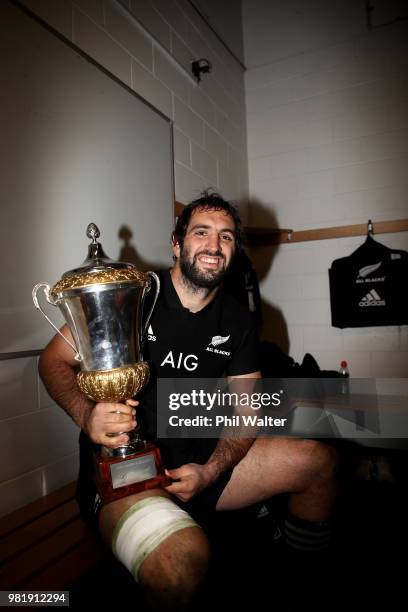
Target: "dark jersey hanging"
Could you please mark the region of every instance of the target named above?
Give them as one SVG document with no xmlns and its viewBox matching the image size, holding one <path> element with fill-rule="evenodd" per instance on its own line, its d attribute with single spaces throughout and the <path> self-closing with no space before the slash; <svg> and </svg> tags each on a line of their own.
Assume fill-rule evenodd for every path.
<svg viewBox="0 0 408 612">
<path fill-rule="evenodd" d="M 260 328 L 262 323 L 261 312 L 261 299 L 258 279 L 255 269 L 247 253 L 242 249 L 234 258 L 229 271 L 224 280 L 223 285 L 225 291 L 248 309 L 257 327 Z"/>
<path fill-rule="evenodd" d="M 329 271 L 332 325 L 340 328 L 397 325 L 408 324 L 408 309 L 406 305 L 405 291 L 408 274 L 408 251 L 393 250 L 380 243 L 368 236 L 366 241 L 355 251 L 350 256 L 334 260 Z"/>
</svg>

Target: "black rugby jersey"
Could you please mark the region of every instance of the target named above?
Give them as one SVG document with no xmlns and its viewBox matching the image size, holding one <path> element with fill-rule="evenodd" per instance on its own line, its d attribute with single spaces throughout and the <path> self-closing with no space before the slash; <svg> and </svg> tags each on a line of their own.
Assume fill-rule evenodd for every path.
<svg viewBox="0 0 408 612">
<path fill-rule="evenodd" d="M 243 375 L 258 371 L 259 367 L 258 359 L 259 355 L 257 330 L 249 312 L 233 298 L 220 289 L 213 300 L 204 308 L 195 314 L 191 312 L 183 306 L 174 287 L 169 270 L 159 272 L 161 284 L 160 294 L 148 327 L 148 334 L 143 347 L 143 357 L 149 364 L 151 376 L 147 389 L 138 396 L 140 404 L 137 410 L 137 419 L 141 425 L 143 434 L 156 443 L 162 450 L 163 460 L 167 468 L 176 467 L 187 462 L 205 463 L 218 441 L 212 439 L 156 440 L 156 381 L 158 377 L 169 378 L 217 378 L 223 376 Z M 148 312 L 149 304 L 145 304 Z"/>
</svg>

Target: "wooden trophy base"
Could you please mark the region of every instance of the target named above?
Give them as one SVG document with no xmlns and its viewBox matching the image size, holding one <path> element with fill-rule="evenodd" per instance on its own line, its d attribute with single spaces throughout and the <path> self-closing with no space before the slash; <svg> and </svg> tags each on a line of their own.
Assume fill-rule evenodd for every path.
<svg viewBox="0 0 408 612">
<path fill-rule="evenodd" d="M 164 472 L 159 449 L 152 443 L 144 442 L 139 450 L 126 456 L 105 456 L 99 452 L 94 454 L 96 484 L 103 503 L 109 503 L 115 500 L 143 491 L 155 488 L 161 488 L 171 484 L 171 480 Z"/>
</svg>

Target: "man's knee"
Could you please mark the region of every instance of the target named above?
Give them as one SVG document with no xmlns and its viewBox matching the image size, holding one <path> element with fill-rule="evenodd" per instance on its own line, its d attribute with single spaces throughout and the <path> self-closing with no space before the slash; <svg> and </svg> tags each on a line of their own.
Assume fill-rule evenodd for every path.
<svg viewBox="0 0 408 612">
<path fill-rule="evenodd" d="M 338 455 L 336 449 L 329 445 L 315 440 L 302 440 L 299 444 L 299 449 L 301 456 L 301 460 L 311 478 L 316 481 L 325 481 L 334 479 L 337 471 L 338 459 Z"/>
<path fill-rule="evenodd" d="M 173 534 L 161 543 L 145 560 L 139 570 L 139 582 L 146 592 L 149 600 L 153 607 L 163 609 L 170 608 L 181 609 L 189 603 L 202 583 L 207 573 L 209 558 L 209 546 L 208 541 L 202 529 L 197 526 L 184 529 Z"/>
</svg>

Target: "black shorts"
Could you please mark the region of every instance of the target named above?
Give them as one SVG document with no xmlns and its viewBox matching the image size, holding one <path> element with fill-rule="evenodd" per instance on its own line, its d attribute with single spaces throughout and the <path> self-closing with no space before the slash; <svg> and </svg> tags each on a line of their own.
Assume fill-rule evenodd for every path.
<svg viewBox="0 0 408 612">
<path fill-rule="evenodd" d="M 204 490 L 187 502 L 183 502 L 177 498 L 173 496 L 172 499 L 176 503 L 190 515 L 205 530 L 209 527 L 216 511 L 216 505 L 231 477 L 232 470 L 229 470 L 215 483 Z"/>
<path fill-rule="evenodd" d="M 93 467 L 92 448 L 88 443 L 80 444 L 80 471 L 77 483 L 76 497 L 82 519 L 94 529 L 98 530 L 99 514 L 103 504 L 98 492 L 93 476 Z M 217 502 L 230 479 L 233 470 L 229 470 L 215 483 L 201 492 L 191 500 L 187 502 L 183 502 L 172 495 L 172 500 L 183 509 L 188 512 L 197 523 L 205 529 L 210 523 L 214 516 Z"/>
<path fill-rule="evenodd" d="M 99 513 L 102 506 L 102 501 L 100 497 L 94 480 L 93 455 L 93 451 L 92 447 L 88 442 L 82 443 L 82 438 L 86 437 L 81 431 L 80 440 L 80 470 L 77 482 L 76 491 L 76 499 L 80 510 L 80 514 L 84 521 L 94 529 L 98 530 Z"/>
</svg>

